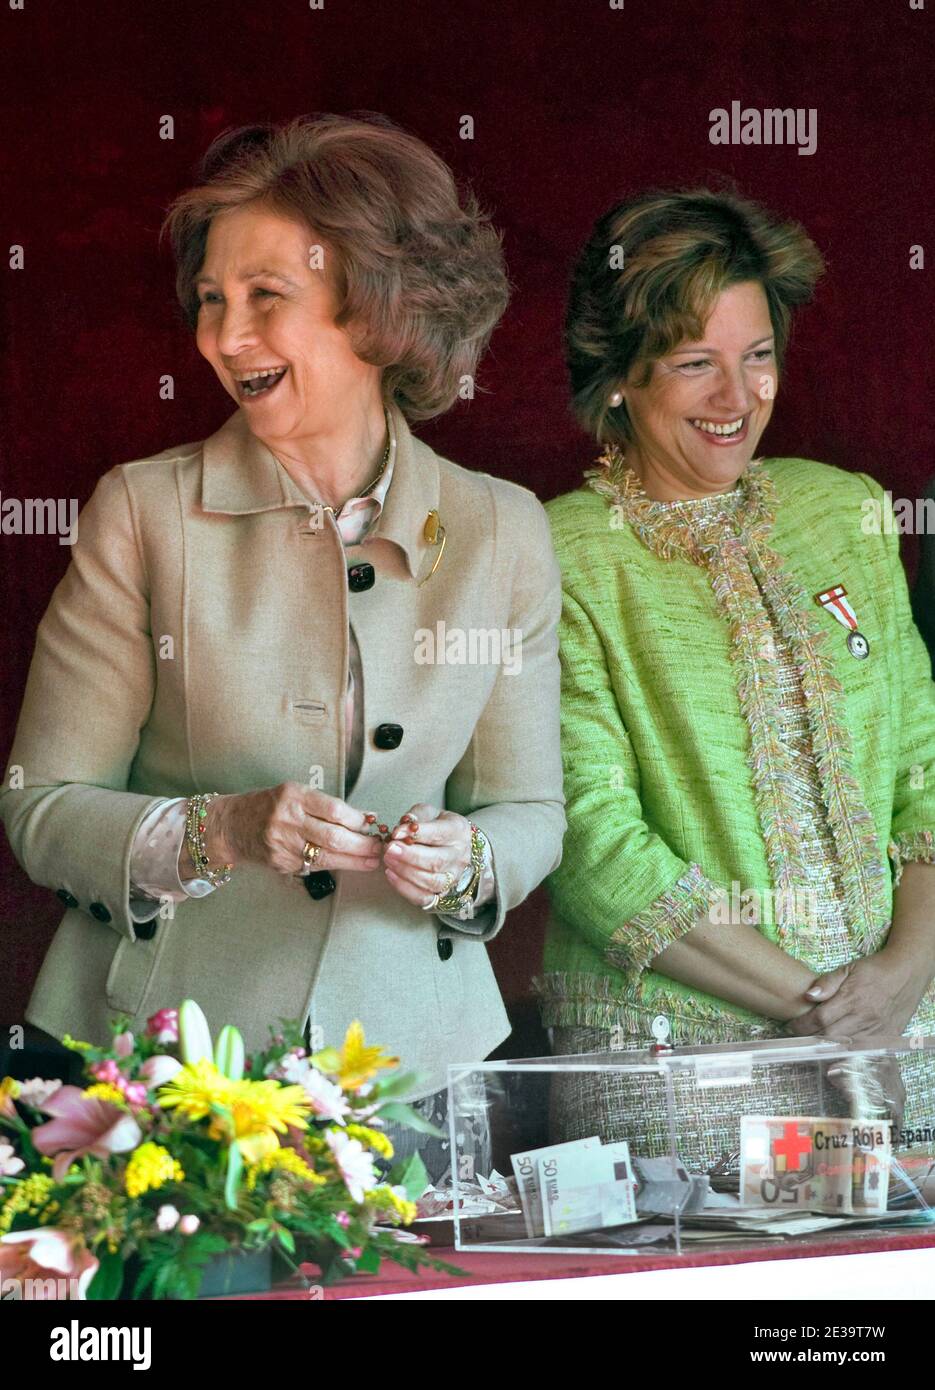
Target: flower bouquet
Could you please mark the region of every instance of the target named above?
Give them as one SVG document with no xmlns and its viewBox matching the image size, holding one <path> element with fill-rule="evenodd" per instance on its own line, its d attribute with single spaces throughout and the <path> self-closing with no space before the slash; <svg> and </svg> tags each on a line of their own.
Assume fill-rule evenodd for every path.
<svg viewBox="0 0 935 1390">
<path fill-rule="evenodd" d="M 414 1085 L 413 1074 L 385 1076 L 399 1061 L 365 1042 L 362 1025 L 352 1022 L 342 1046 L 307 1054 L 299 1024 L 286 1020 L 267 1048 L 247 1058 L 239 1030 L 227 1025 L 213 1044 L 204 1014 L 194 1000 L 152 1015 L 141 1037 L 129 1031 L 125 1017 L 114 1021 L 112 1046 L 102 1049 L 66 1036 L 63 1043 L 83 1055 L 85 1086 L 38 1080 L 0 1080 L 0 1296 L 88 1299 L 197 1297 L 208 1266 L 252 1252 L 273 1251 L 293 1273 L 304 1259 L 319 1266 L 318 1284 L 332 1283 L 351 1272 L 376 1272 L 383 1257 L 411 1269 L 423 1264 L 458 1275 L 463 1272 L 428 1255 L 419 1238 L 401 1229 L 416 1217 L 415 1199 L 427 1188 L 427 1171 L 418 1155 L 389 1168 L 394 1149 L 383 1128 L 390 1119 L 431 1135 L 440 1132 L 398 1098 Z"/>
</svg>

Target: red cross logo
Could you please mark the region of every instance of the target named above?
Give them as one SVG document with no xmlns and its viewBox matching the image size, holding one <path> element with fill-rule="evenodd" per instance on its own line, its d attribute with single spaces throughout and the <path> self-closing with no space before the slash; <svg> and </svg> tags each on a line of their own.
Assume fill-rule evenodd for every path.
<svg viewBox="0 0 935 1390">
<path fill-rule="evenodd" d="M 773 1147 L 773 1153 L 776 1160 L 777 1171 L 800 1171 L 805 1165 L 800 1161 L 803 1155 L 810 1153 L 812 1146 L 810 1133 L 801 1134 L 793 1121 L 784 1125 L 782 1138 L 775 1141 Z M 784 1159 L 782 1166 L 778 1161 Z"/>
</svg>

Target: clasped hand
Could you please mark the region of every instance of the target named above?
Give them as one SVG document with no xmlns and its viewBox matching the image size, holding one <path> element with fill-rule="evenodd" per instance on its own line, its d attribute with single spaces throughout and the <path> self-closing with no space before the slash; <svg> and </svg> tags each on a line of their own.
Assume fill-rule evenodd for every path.
<svg viewBox="0 0 935 1390">
<path fill-rule="evenodd" d="M 820 1035 L 854 1048 L 870 1048 L 889 1045 L 901 1037 L 921 998 L 917 982 L 884 948 L 876 954 L 852 961 L 818 977 L 805 994 L 814 1006 L 787 1023 L 787 1030 L 799 1036 Z"/>
<path fill-rule="evenodd" d="M 425 803 L 418 803 L 401 817 L 384 846 L 383 865 L 386 879 L 400 895 L 421 908 L 432 895 L 448 893 L 460 880 L 471 863 L 472 832 L 469 821 L 459 814 L 435 808 Z"/>
<path fill-rule="evenodd" d="M 903 1032 L 922 997 L 910 974 L 883 951 L 851 962 L 817 978 L 805 995 L 818 1003 L 788 1023 L 787 1030 L 799 1036 L 822 1035 L 854 1049 L 900 1046 Z M 895 1126 L 901 1125 L 907 1097 L 897 1058 L 884 1056 L 872 1059 L 871 1073 L 875 1086 L 874 1103 L 889 1114 Z M 866 1072 L 856 1084 L 847 1066 L 839 1064 L 828 1071 L 828 1079 L 856 1105 L 863 1107 L 872 1093 L 866 1089 L 871 1078 Z"/>
<path fill-rule="evenodd" d="M 390 886 L 408 901 L 422 908 L 437 894 L 444 894 L 458 883 L 471 861 L 471 825 L 464 816 L 423 803 L 414 803 L 392 828 L 378 822 L 376 813 L 357 810 L 344 801 L 293 781 L 257 792 L 220 796 L 209 804 L 206 837 L 210 862 L 256 863 L 286 875 L 299 875 L 309 871 L 302 854 L 306 843 L 318 849 L 309 863 L 312 871 L 335 869 L 367 873 L 382 869 Z"/>
</svg>

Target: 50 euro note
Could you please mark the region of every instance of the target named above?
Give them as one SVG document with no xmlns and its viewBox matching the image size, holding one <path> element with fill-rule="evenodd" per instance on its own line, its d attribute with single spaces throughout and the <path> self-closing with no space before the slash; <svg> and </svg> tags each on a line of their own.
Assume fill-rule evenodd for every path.
<svg viewBox="0 0 935 1390">
<path fill-rule="evenodd" d="M 584 1151 L 601 1147 L 600 1137 L 592 1136 L 587 1138 L 525 1151 L 511 1156 L 511 1160 L 528 1237 L 537 1237 L 546 1234 L 543 1218 L 543 1209 L 539 1183 L 539 1165 L 540 1161 L 562 1153 Z"/>
<path fill-rule="evenodd" d="M 597 1230 L 635 1222 L 637 1218 L 635 1195 L 637 1185 L 627 1142 L 621 1142 L 563 1152 L 558 1150 L 540 1159 L 537 1165 L 545 1234 L 557 1236 L 575 1232 Z"/>
<path fill-rule="evenodd" d="M 744 1116 L 741 1120 L 741 1205 L 844 1215 L 875 1215 L 886 1213 L 891 1159 L 891 1131 L 889 1122 L 877 1119 L 783 1116 Z"/>
</svg>

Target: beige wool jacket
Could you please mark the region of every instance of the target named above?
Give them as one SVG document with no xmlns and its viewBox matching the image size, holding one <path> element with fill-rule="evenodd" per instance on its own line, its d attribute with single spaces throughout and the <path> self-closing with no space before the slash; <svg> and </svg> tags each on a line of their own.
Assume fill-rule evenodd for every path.
<svg viewBox="0 0 935 1390">
<path fill-rule="evenodd" d="M 29 1000 L 26 1019 L 51 1033 L 104 1043 L 111 1015 L 124 1012 L 138 1028 L 153 1011 L 191 997 L 200 1003 L 214 1032 L 229 1021 L 242 1029 L 248 1050 L 261 1046 L 280 1017 L 312 1021 L 327 1043 L 339 1043 L 352 1019 L 420 1076 L 411 1099 L 444 1086 L 448 1063 L 482 1059 L 508 1036 L 509 1024 L 484 943 L 501 929 L 506 915 L 559 864 L 565 823 L 560 750 L 557 632 L 562 590 L 545 512 L 531 491 L 444 459 L 412 435 L 400 410 L 390 407 L 398 444 L 394 474 L 377 527 L 362 544 L 345 550 L 331 514 L 315 506 L 249 428 L 240 409 L 210 438 L 111 468 L 79 515 L 72 560 L 41 622 L 0 802 L 0 812 L 15 856 L 32 880 L 56 892 L 68 906 Z M 203 898 L 166 906 L 153 923 L 135 924 L 130 914 L 130 855 L 137 826 L 161 798 L 213 791 L 235 793 L 316 777 L 324 792 L 345 796 L 343 701 L 348 679 L 348 620 L 361 651 L 366 736 L 362 765 L 350 801 L 390 824 L 419 800 L 471 816 L 489 839 L 497 888 L 497 914 L 481 935 L 448 924 L 401 899 L 381 873 L 334 872 L 335 891 L 314 902 L 301 881 L 249 863 L 237 867 L 229 883 Z M 438 569 L 422 584 L 439 552 L 423 534 L 433 509 L 447 531 Z M 363 561 L 374 567 L 373 586 L 352 593 L 347 568 Z M 399 746 L 387 747 L 382 725 L 402 725 Z"/>
</svg>

